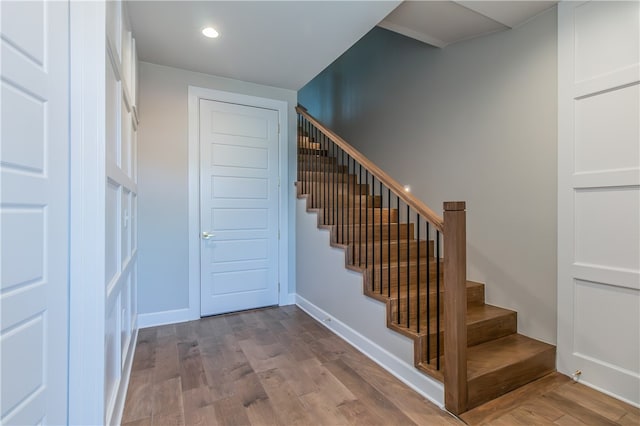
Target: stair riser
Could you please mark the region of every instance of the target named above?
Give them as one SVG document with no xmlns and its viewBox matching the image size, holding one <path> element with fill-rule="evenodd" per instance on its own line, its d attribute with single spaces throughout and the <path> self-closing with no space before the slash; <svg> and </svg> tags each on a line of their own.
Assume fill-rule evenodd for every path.
<svg viewBox="0 0 640 426">
<path fill-rule="evenodd" d="M 361 241 L 369 241 L 369 243 L 376 241 L 386 241 L 390 238 L 393 240 L 398 238 L 398 228 L 397 224 L 393 223 L 388 226 L 384 225 L 381 227 L 379 223 L 371 224 L 371 216 L 369 216 L 369 225 L 342 227 L 336 227 L 332 234 L 332 241 L 341 243 L 345 242 L 348 235 L 350 241 L 358 242 Z M 400 226 L 400 239 L 406 240 L 407 235 L 414 236 L 413 224 L 402 223 Z"/>
<path fill-rule="evenodd" d="M 348 225 L 358 224 L 360 217 L 360 210 L 356 209 L 338 209 L 337 211 L 333 209 L 318 209 L 320 223 L 323 223 L 327 225 L 335 225 L 339 226 L 343 224 Z M 379 222 L 386 223 L 389 219 L 392 222 L 397 221 L 397 210 L 392 210 L 390 219 L 386 209 L 382 209 L 382 213 L 379 209 L 369 209 L 369 218 Z M 364 221 L 366 209 L 362 209 L 362 216 Z M 326 221 L 322 220 L 326 214 Z"/>
<path fill-rule="evenodd" d="M 381 280 L 379 271 L 374 274 L 376 275 L 369 275 L 368 282 L 373 283 L 378 290 L 381 286 L 385 292 L 390 281 L 391 285 L 391 291 L 393 292 L 396 288 L 399 280 L 400 286 L 406 290 L 407 280 L 407 274 L 401 272 L 399 279 L 396 268 L 396 272 L 391 271 L 391 274 L 383 272 Z M 435 291 L 436 285 L 436 275 L 435 270 L 429 270 L 429 285 L 430 291 Z M 417 279 L 417 271 L 410 271 L 409 283 L 410 289 L 416 289 L 418 284 Z M 426 271 L 421 268 L 420 273 L 420 288 L 422 292 L 426 292 L 426 286 L 427 282 L 426 277 Z M 444 287 L 444 275 L 441 270 L 440 277 L 440 286 Z"/>
<path fill-rule="evenodd" d="M 417 251 L 418 244 L 421 246 L 420 253 L 424 259 L 427 255 L 427 241 L 419 241 L 412 240 L 407 245 L 406 241 L 399 244 L 393 242 L 389 248 L 388 244 L 382 243 L 382 259 L 380 256 L 380 243 L 368 245 L 367 247 L 359 245 L 353 246 L 353 250 L 348 250 L 351 254 L 348 258 L 350 264 L 359 265 L 365 265 L 366 257 L 372 263 L 380 263 L 400 261 L 405 261 L 409 259 L 413 260 L 417 259 Z"/>
<path fill-rule="evenodd" d="M 472 380 L 468 380 L 468 409 L 471 409 L 502 395 L 554 371 L 555 369 L 555 347 L 529 358 L 525 361 L 507 365 L 506 367 L 499 369 Z"/>
<path fill-rule="evenodd" d="M 337 164 L 336 158 L 317 155 L 298 155 L 298 165 L 313 164 L 319 163 L 330 164 L 334 165 Z"/>
<path fill-rule="evenodd" d="M 326 164 L 311 162 L 306 163 L 298 163 L 298 172 L 319 172 L 327 174 L 327 175 L 335 173 L 347 173 L 347 166 L 344 166 L 332 164 Z"/>
<path fill-rule="evenodd" d="M 517 316 L 515 312 L 511 312 L 479 322 L 467 324 L 467 345 L 469 347 L 493 340 L 510 335 L 517 332 Z M 421 302 L 420 317 L 420 332 L 425 333 L 427 329 L 432 331 L 427 336 L 423 336 L 423 346 L 422 361 L 433 358 L 437 352 L 435 350 L 437 343 L 437 336 L 440 335 L 441 350 L 440 355 L 444 353 L 443 343 L 444 329 L 444 318 L 442 310 L 443 301 L 441 298 L 441 304 L 440 333 L 436 333 L 437 322 L 435 315 L 437 307 L 436 303 L 431 302 L 430 307 L 429 327 L 427 328 L 427 321 L 426 306 Z M 390 308 L 390 322 L 395 325 L 399 325 L 404 328 L 407 326 L 406 299 L 400 303 L 400 323 L 397 322 L 397 300 L 392 301 Z M 417 331 L 417 303 L 414 301 L 410 301 L 409 328 L 414 331 Z M 427 354 L 427 338 L 430 343 L 430 353 Z"/>
<path fill-rule="evenodd" d="M 322 195 L 326 192 L 328 196 L 332 196 L 337 193 L 337 200 L 349 196 L 353 197 L 359 195 L 364 196 L 368 195 L 368 186 L 351 183 L 348 185 L 345 183 L 341 183 L 337 184 L 328 182 L 319 182 L 313 181 L 311 182 L 298 182 L 296 186 L 299 195 L 303 193 L 311 196 L 317 194 L 318 196 Z"/>
<path fill-rule="evenodd" d="M 298 145 L 305 145 L 303 146 L 310 145 L 318 145 L 319 147 L 320 143 L 319 142 L 315 142 L 313 137 L 309 137 L 309 135 L 304 135 L 298 134 L 297 141 L 298 139 Z"/>
<path fill-rule="evenodd" d="M 310 171 L 298 170 L 298 182 L 297 186 L 302 186 L 303 184 L 307 188 L 319 182 L 332 182 L 339 187 L 340 182 L 345 184 L 348 182 L 350 186 L 357 185 L 357 176 L 345 172 L 339 173 L 324 173 L 320 171 Z"/>
<path fill-rule="evenodd" d="M 298 156 L 314 156 L 318 155 L 327 157 L 330 153 L 325 149 L 323 149 L 319 147 L 304 147 L 300 145 L 298 145 Z"/>
<path fill-rule="evenodd" d="M 314 148 L 301 148 L 299 145 L 298 150 L 298 160 L 307 160 L 318 156 L 326 158 L 330 158 L 335 159 L 335 156 L 328 154 L 330 154 L 326 147 Z"/>
<path fill-rule="evenodd" d="M 302 142 L 297 144 L 298 149 L 303 150 L 312 150 L 310 151 L 318 150 L 322 150 L 323 147 L 319 143 L 313 142 Z"/>
<path fill-rule="evenodd" d="M 391 261 L 397 260 L 398 250 L 398 239 L 392 239 L 391 241 L 387 240 L 378 241 L 374 243 L 365 245 L 365 241 L 354 241 L 355 247 L 354 251 L 357 256 L 362 251 L 363 260 L 366 254 L 370 260 L 375 255 L 376 263 L 380 256 L 381 251 L 383 260 L 387 260 L 387 252 L 390 252 L 392 256 Z M 428 257 L 433 257 L 433 241 L 428 241 L 420 240 L 420 244 L 415 240 L 412 239 L 407 242 L 406 238 L 400 238 L 399 242 L 401 261 L 405 261 L 409 258 L 413 260 L 417 259 L 419 254 L 419 259 L 425 259 Z M 388 265 L 383 264 L 383 268 Z"/>
<path fill-rule="evenodd" d="M 368 290 L 374 293 L 393 298 L 398 298 L 398 292 L 397 277 L 391 277 L 392 284 L 389 291 L 386 281 L 389 279 L 385 276 L 381 287 L 379 279 L 374 282 L 368 279 L 366 283 Z M 478 306 L 485 304 L 484 295 L 484 288 L 480 286 L 467 287 L 467 306 Z M 436 300 L 436 291 L 437 285 L 435 277 L 431 277 L 429 285 L 430 308 L 435 312 Z M 427 291 L 426 278 L 420 283 L 420 290 L 421 304 L 424 303 Z M 405 275 L 404 280 L 401 276 L 400 285 L 400 298 L 406 297 L 407 288 Z M 444 305 L 444 282 L 441 276 L 440 287 L 440 308 L 443 309 Z M 416 282 L 412 281 L 409 286 L 410 298 L 414 298 L 417 293 Z"/>
<path fill-rule="evenodd" d="M 355 207 L 358 208 L 362 206 L 363 208 L 368 207 L 374 207 L 379 208 L 382 201 L 380 197 L 364 196 L 353 196 L 345 194 L 344 196 L 333 197 L 332 194 L 315 193 L 311 195 L 309 202 L 313 208 L 322 208 L 325 206 L 332 208 L 350 207 L 351 208 Z"/>
</svg>

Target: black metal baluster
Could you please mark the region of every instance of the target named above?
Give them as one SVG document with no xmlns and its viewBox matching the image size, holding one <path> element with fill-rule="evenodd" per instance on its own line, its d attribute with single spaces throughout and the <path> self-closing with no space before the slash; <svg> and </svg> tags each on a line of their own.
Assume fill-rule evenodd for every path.
<svg viewBox="0 0 640 426">
<path fill-rule="evenodd" d="M 338 197 L 339 188 L 338 184 L 339 180 L 339 174 L 341 171 L 340 160 L 339 162 L 340 155 L 340 151 L 338 146 L 334 142 L 334 153 L 336 160 L 336 173 L 334 177 L 335 192 L 336 198 L 334 203 L 335 207 L 334 213 L 334 224 L 337 226 L 336 231 L 339 235 L 338 228 L 338 216 L 339 212 L 338 210 L 339 206 Z"/>
<path fill-rule="evenodd" d="M 337 188 L 335 184 L 336 180 L 336 174 L 339 168 L 339 164 L 337 160 L 335 150 L 336 146 L 334 142 L 330 139 L 330 157 L 335 160 L 331 160 L 334 164 L 334 169 L 331 175 L 331 190 L 332 194 L 331 207 L 332 207 L 330 212 L 331 216 L 331 222 L 334 227 L 335 232 L 336 236 L 336 242 L 338 242 L 338 230 L 335 215 L 337 199 Z"/>
<path fill-rule="evenodd" d="M 311 172 L 311 165 L 309 161 L 303 158 L 303 165 L 305 169 L 305 173 L 307 176 L 307 186 L 305 194 L 310 194 L 311 190 L 311 181 L 312 177 Z M 306 119 L 305 124 L 306 122 L 307 145 L 310 148 L 311 146 L 311 138 L 312 140 L 310 123 Z M 310 149 L 309 150 L 306 152 L 310 152 Z"/>
<path fill-rule="evenodd" d="M 319 191 L 319 203 L 318 207 L 322 209 L 322 224 L 325 225 L 326 223 L 326 218 L 324 212 L 324 187 L 323 183 L 326 177 L 326 163 L 321 155 L 323 144 L 324 138 L 322 132 L 319 135 L 319 148 L 316 152 L 316 156 L 319 162 L 320 167 L 322 171 L 321 176 L 321 180 L 318 181 Z"/>
<path fill-rule="evenodd" d="M 323 160 L 326 165 L 325 174 L 323 177 L 324 195 L 324 209 L 323 216 L 325 225 L 329 224 L 327 217 L 328 215 L 328 206 L 329 202 L 328 198 L 329 182 L 329 172 L 332 165 L 328 156 L 329 155 L 325 155 L 325 151 L 328 152 L 328 140 L 326 135 L 324 135 L 325 148 L 322 152 L 322 156 Z"/>
<path fill-rule="evenodd" d="M 372 238 L 372 266 L 371 270 L 372 284 L 372 292 L 375 292 L 375 275 L 376 271 L 375 248 L 375 201 L 372 201 L 372 234 L 371 232 Z M 372 200 L 376 200 L 375 191 L 375 177 L 372 173 L 371 177 L 372 185 L 371 184 L 372 190 Z M 367 233 L 366 237 L 368 242 L 368 222 L 367 225 Z M 368 219 L 368 213 L 367 216 Z"/>
<path fill-rule="evenodd" d="M 382 285 L 383 281 L 383 237 L 382 239 L 383 231 L 383 210 L 382 212 L 383 204 L 383 185 L 381 180 L 379 183 L 379 194 L 381 199 L 380 204 L 379 213 L 380 227 L 379 225 L 380 237 L 380 269 L 380 294 L 382 294 L 383 289 Z"/>
<path fill-rule="evenodd" d="M 298 158 L 298 164 L 299 170 L 301 174 L 302 184 L 302 194 L 306 194 L 307 184 L 307 177 L 305 168 L 302 162 L 303 158 L 302 156 Z M 305 130 L 305 124 L 304 117 L 300 116 L 301 117 L 300 121 L 301 127 L 300 131 L 302 134 L 303 145 L 306 150 L 307 143 L 304 142 Z"/>
<path fill-rule="evenodd" d="M 342 203 L 340 209 L 342 218 L 341 223 L 342 232 L 341 237 L 341 244 L 345 244 L 346 240 L 345 233 L 345 216 L 344 218 L 345 210 L 345 205 L 346 205 L 344 197 L 345 191 L 344 172 L 343 174 L 342 193 L 341 198 Z M 343 168 L 345 163 L 345 153 L 343 149 L 341 149 L 341 153 L 342 157 L 341 167 Z M 347 176 L 347 180 L 346 184 L 348 189 L 348 173 Z"/>
<path fill-rule="evenodd" d="M 436 355 L 437 353 L 436 366 L 437 370 L 441 369 L 440 368 L 440 315 L 441 317 L 440 308 L 440 244 L 440 231 L 436 231 L 436 297 L 436 333 L 437 337 L 436 344 Z"/>
<path fill-rule="evenodd" d="M 397 324 L 400 325 L 400 302 L 401 292 L 400 285 L 401 281 L 400 254 L 400 199 L 398 195 L 396 195 L 397 202 L 396 205 L 397 212 L 396 227 L 397 234 L 396 238 L 397 244 L 396 251 L 397 257 L 396 261 L 397 267 L 397 298 L 398 302 L 397 317 Z"/>
<path fill-rule="evenodd" d="M 388 234 L 387 255 L 388 277 L 388 297 L 392 296 L 391 295 L 390 288 L 391 288 L 391 284 L 390 280 L 391 276 L 391 264 L 390 259 L 391 241 L 391 191 L 388 187 L 388 217 L 387 228 Z"/>
<path fill-rule="evenodd" d="M 408 228 L 407 231 L 407 288 L 406 292 L 407 296 L 407 328 L 410 328 L 410 270 L 410 242 Z M 409 225 L 410 213 L 410 208 L 407 203 L 407 226 Z"/>
<path fill-rule="evenodd" d="M 362 168 L 361 164 L 358 164 L 359 172 L 359 176 L 358 183 L 359 181 L 358 191 L 359 211 L 358 234 L 359 247 L 358 266 L 361 267 L 362 263 L 362 241 L 361 237 L 362 231 L 361 233 L 362 227 L 362 192 L 361 187 L 362 189 Z M 355 167 L 355 162 L 354 165 Z"/>
<path fill-rule="evenodd" d="M 429 250 L 427 254 L 426 271 L 426 318 L 427 322 L 426 327 L 428 337 L 427 342 L 427 363 L 430 364 L 431 357 L 430 356 L 431 343 L 430 312 L 430 255 Z M 428 251 L 430 246 L 430 225 L 428 221 L 426 221 L 426 236 Z"/>
<path fill-rule="evenodd" d="M 366 245 L 365 254 L 365 268 L 368 268 L 368 228 L 369 220 L 368 222 L 369 202 L 370 197 L 373 204 L 374 196 L 369 197 L 369 176 L 368 171 L 369 170 L 365 169 L 365 174 L 366 194 L 366 198 L 365 205 L 366 203 L 365 218 L 365 247 Z"/>
<path fill-rule="evenodd" d="M 314 169 L 316 178 L 313 192 L 314 192 L 313 199 L 314 197 L 314 207 L 319 209 L 319 197 L 320 167 L 319 158 L 317 154 L 317 147 L 314 151 L 316 155 L 312 157 L 314 159 L 315 165 Z M 314 126 L 314 140 L 317 141 L 317 146 L 320 145 L 317 127 Z"/>
<path fill-rule="evenodd" d="M 351 181 L 349 173 L 350 173 L 350 157 L 347 153 L 347 174 L 348 172 L 347 181 L 347 212 L 346 210 L 347 216 L 347 238 L 346 236 L 347 243 L 347 247 L 348 247 L 350 240 L 350 234 L 349 230 L 350 222 L 350 199 L 349 201 L 350 187 Z M 351 259 L 354 264 L 354 260 L 353 255 Z"/>
<path fill-rule="evenodd" d="M 352 247 L 352 259 L 354 259 L 354 266 L 355 264 L 355 223 L 356 219 L 355 208 L 356 208 L 355 197 L 353 200 L 354 215 L 353 213 L 353 225 L 350 230 L 351 234 L 351 241 L 353 242 Z M 351 167 L 349 168 L 354 171 L 354 175 L 356 179 L 354 179 L 354 183 L 353 194 L 355 194 L 357 188 L 359 188 L 359 183 L 357 179 L 357 176 L 355 173 L 355 159 L 352 159 L 352 163 L 350 163 Z M 361 256 L 361 249 L 359 246 L 358 253 L 358 261 Z"/>
</svg>

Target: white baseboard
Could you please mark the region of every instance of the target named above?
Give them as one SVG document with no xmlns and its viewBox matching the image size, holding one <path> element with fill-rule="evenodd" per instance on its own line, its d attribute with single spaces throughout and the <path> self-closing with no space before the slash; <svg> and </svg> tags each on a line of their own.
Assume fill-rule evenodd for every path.
<svg viewBox="0 0 640 426">
<path fill-rule="evenodd" d="M 131 336 L 123 370 L 118 389 L 112 409 L 110 413 L 107 413 L 106 419 L 108 425 L 119 425 L 121 424 L 131 371 L 135 352 L 138 332 L 135 328 Z"/>
<path fill-rule="evenodd" d="M 296 304 L 296 293 L 289 293 L 283 298 L 284 299 L 280 301 L 279 306 L 283 306 L 292 305 Z"/>
<path fill-rule="evenodd" d="M 139 328 L 146 328 L 156 326 L 179 323 L 199 319 L 199 316 L 194 314 L 193 310 L 189 308 L 183 308 L 185 309 L 180 309 L 142 314 L 138 314 L 138 324 Z"/>
<path fill-rule="evenodd" d="M 311 316 L 330 330 L 355 347 L 408 386 L 444 410 L 444 388 L 442 383 L 430 378 L 419 371 L 412 365 L 407 363 L 347 325 L 329 314 L 303 297 L 296 294 L 296 304 Z"/>
</svg>

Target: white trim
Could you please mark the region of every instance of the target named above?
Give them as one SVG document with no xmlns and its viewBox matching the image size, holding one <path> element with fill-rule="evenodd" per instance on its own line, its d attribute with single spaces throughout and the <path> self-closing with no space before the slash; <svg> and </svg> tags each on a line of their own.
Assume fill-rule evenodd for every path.
<svg viewBox="0 0 640 426">
<path fill-rule="evenodd" d="M 443 384 L 429 377 L 366 337 L 301 296 L 296 294 L 296 303 L 299 307 L 324 326 L 356 348 L 412 389 L 444 410 L 444 388 Z"/>
<path fill-rule="evenodd" d="M 188 192 L 189 268 L 189 319 L 195 319 L 200 318 L 200 257 L 199 160 L 199 103 L 201 99 L 232 103 L 271 109 L 278 111 L 278 121 L 280 130 L 279 139 L 279 175 L 280 179 L 279 196 L 279 227 L 280 231 L 279 248 L 278 278 L 280 283 L 279 298 L 279 305 L 291 305 L 288 286 L 288 195 L 286 182 L 288 182 L 288 103 L 284 101 L 198 87 L 189 85 L 188 90 L 188 107 L 189 127 L 188 150 Z"/>
<path fill-rule="evenodd" d="M 105 300 L 104 276 L 105 236 L 105 95 L 104 86 L 106 67 L 105 42 L 106 33 L 105 22 L 106 11 L 104 2 L 70 2 L 70 137 L 71 141 L 70 162 L 70 238 L 69 381 L 68 424 L 103 424 L 105 412 L 104 377 L 105 359 L 104 346 Z"/>
<path fill-rule="evenodd" d="M 292 305 L 296 304 L 296 293 L 288 293 L 284 301 L 281 301 L 280 306 Z"/>
<path fill-rule="evenodd" d="M 156 326 L 179 323 L 193 320 L 199 318 L 199 304 L 198 306 L 198 316 L 194 318 L 193 315 L 192 309 L 188 308 L 177 309 L 143 314 L 138 314 L 138 328 L 146 328 Z"/>
<path fill-rule="evenodd" d="M 106 424 L 111 425 L 119 425 L 121 424 L 128 388 L 137 341 L 138 330 L 135 329 L 133 334 L 130 338 L 127 351 L 127 355 L 120 382 L 115 399 L 115 403 L 110 412 L 111 418 L 107 420 Z"/>
</svg>

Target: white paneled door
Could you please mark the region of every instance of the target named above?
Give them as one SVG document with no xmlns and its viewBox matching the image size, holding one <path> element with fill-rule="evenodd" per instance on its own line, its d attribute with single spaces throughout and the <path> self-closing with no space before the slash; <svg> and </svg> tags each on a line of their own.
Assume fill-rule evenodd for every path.
<svg viewBox="0 0 640 426">
<path fill-rule="evenodd" d="M 209 100 L 200 100 L 199 126 L 200 150 L 200 213 L 201 235 L 201 315 L 204 316 L 278 304 L 278 176 L 278 112 L 274 110 Z"/>
<path fill-rule="evenodd" d="M 0 333 L 1 385 L 0 398 L 1 412 L 0 425 L 63 424 L 67 423 L 68 296 L 69 140 L 68 117 L 69 106 L 68 93 L 69 39 L 68 2 L 41 2 L 1 1 L 0 5 L 1 27 L 1 143 L 0 166 L 1 191 L 0 212 L 1 240 Z"/>
<path fill-rule="evenodd" d="M 558 370 L 588 384 L 640 406 L 640 3 L 635 1 L 623 2 L 561 2 L 559 6 L 559 48 L 558 255 Z"/>
</svg>

